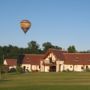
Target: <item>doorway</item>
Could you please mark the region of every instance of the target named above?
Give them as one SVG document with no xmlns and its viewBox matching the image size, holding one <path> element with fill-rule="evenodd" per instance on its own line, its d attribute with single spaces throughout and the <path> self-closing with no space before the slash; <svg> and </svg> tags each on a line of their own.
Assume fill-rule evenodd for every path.
<svg viewBox="0 0 90 90">
<path fill-rule="evenodd" d="M 56 72 L 56 66 L 50 66 L 50 72 Z"/>
</svg>

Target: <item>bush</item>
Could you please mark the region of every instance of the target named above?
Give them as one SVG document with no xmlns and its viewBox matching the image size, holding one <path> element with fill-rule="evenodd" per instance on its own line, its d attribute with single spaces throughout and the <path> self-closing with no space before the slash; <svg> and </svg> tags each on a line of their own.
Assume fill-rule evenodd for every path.
<svg viewBox="0 0 90 90">
<path fill-rule="evenodd" d="M 32 72 L 38 72 L 38 70 L 32 70 Z"/>
<path fill-rule="evenodd" d="M 12 68 L 8 71 L 11 72 L 16 72 L 16 69 L 14 68 Z"/>
<path fill-rule="evenodd" d="M 85 71 L 87 72 L 90 72 L 90 69 L 88 68 L 87 67 Z"/>
<path fill-rule="evenodd" d="M 72 72 L 74 71 L 70 71 L 68 68 L 67 70 L 63 70 L 63 72 Z"/>
<path fill-rule="evenodd" d="M 9 70 L 10 69 L 6 66 L 2 65 L 1 67 L 0 65 L 0 71 L 2 74 L 8 72 Z"/>
<path fill-rule="evenodd" d="M 17 66 L 17 70 L 16 68 L 17 73 L 25 73 L 24 69 L 19 66 Z"/>
</svg>

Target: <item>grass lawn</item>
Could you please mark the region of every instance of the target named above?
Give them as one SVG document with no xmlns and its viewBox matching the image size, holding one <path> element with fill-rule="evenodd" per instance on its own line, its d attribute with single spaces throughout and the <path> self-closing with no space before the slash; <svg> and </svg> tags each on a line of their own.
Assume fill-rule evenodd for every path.
<svg viewBox="0 0 90 90">
<path fill-rule="evenodd" d="M 66 90 L 90 90 L 90 72 L 82 72 L 78 73 L 74 72 L 64 72 L 60 73 L 32 73 L 18 74 L 14 73 L 5 75 L 3 75 L 3 78 L 6 80 L 0 80 L 0 90 L 61 90 L 59 89 Z"/>
</svg>

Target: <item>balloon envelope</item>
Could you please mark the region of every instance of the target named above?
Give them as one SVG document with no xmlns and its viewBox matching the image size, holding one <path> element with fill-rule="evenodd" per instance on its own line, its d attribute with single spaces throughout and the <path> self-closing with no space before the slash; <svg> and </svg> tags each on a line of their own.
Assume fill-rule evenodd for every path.
<svg viewBox="0 0 90 90">
<path fill-rule="evenodd" d="M 22 20 L 20 23 L 21 28 L 24 32 L 25 33 L 28 31 L 31 26 L 31 22 L 28 20 Z"/>
</svg>

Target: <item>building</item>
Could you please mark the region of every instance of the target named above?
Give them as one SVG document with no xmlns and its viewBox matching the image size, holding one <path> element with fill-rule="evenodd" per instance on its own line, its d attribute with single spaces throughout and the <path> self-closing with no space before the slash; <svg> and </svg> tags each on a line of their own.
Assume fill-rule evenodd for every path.
<svg viewBox="0 0 90 90">
<path fill-rule="evenodd" d="M 53 49 L 49 49 L 45 54 L 43 58 L 40 62 L 40 67 L 41 67 L 40 71 L 43 72 L 55 72 L 70 71 L 80 71 L 78 72 L 84 71 L 90 68 L 90 53 L 69 53 L 66 51 L 59 50 Z"/>
<path fill-rule="evenodd" d="M 36 71 L 43 72 L 55 72 L 70 71 L 74 71 L 79 72 L 83 71 L 90 70 L 90 53 L 69 53 L 66 51 L 54 49 L 50 49 L 44 54 L 28 54 L 20 55 L 18 59 L 17 60 L 15 59 L 6 59 L 4 60 L 4 64 L 6 67 L 7 65 L 10 71 L 11 68 L 15 68 L 16 70 L 16 66 L 19 65 L 20 65 L 20 66 L 24 71 L 29 72 L 38 72 Z"/>
<path fill-rule="evenodd" d="M 43 55 L 41 54 L 24 54 L 22 59 L 21 62 L 21 66 L 25 71 L 34 72 L 40 71 L 40 61 L 43 57 Z"/>
<path fill-rule="evenodd" d="M 90 53 L 63 53 L 64 57 L 64 69 L 63 67 L 64 70 L 75 71 L 84 71 L 88 69 L 90 69 Z"/>
<path fill-rule="evenodd" d="M 9 68 L 9 70 L 13 68 L 16 69 L 17 64 L 17 60 L 15 59 L 5 59 L 3 63 L 3 64 Z"/>
</svg>

